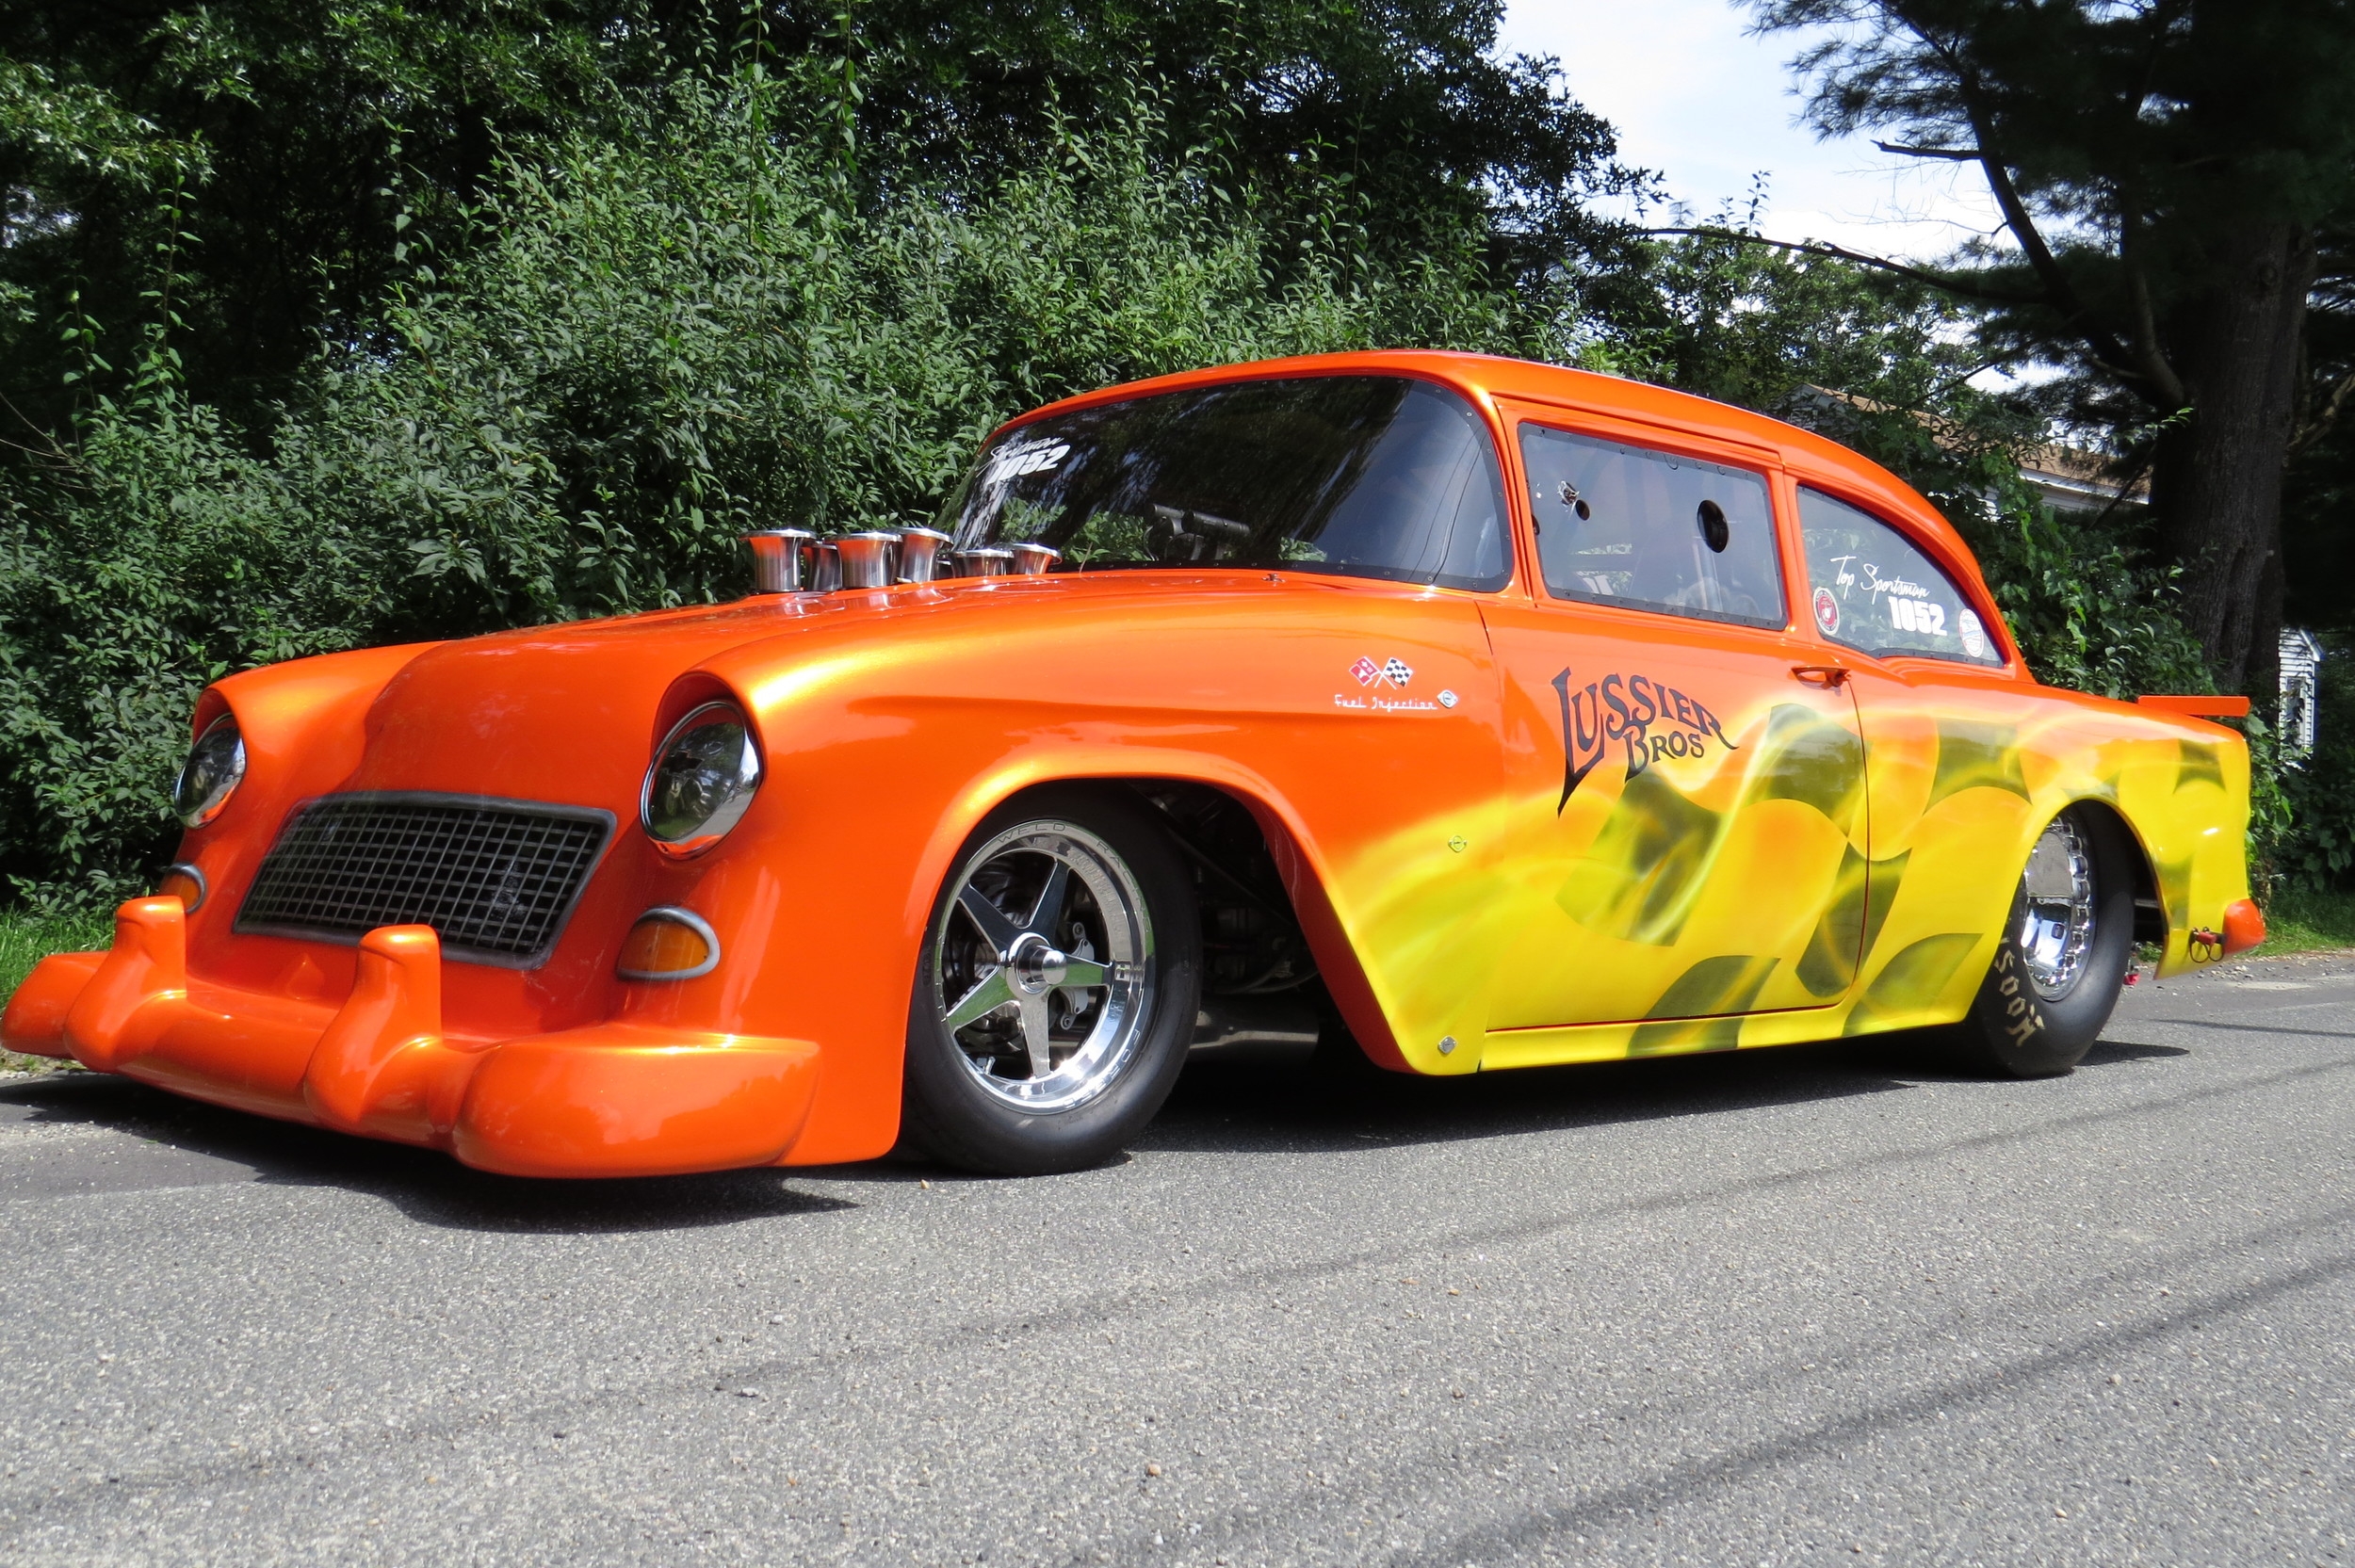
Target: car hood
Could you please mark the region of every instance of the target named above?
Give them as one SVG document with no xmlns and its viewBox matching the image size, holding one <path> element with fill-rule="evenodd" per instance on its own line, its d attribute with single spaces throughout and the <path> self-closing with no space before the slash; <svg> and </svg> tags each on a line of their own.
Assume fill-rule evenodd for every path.
<svg viewBox="0 0 2355 1568">
<path fill-rule="evenodd" d="M 1164 607 L 1266 595 L 1269 580 L 1260 574 L 1157 574 L 949 583 L 921 590 L 758 597 L 726 605 L 546 626 L 435 645 L 421 653 L 388 682 L 369 710 L 363 760 L 344 787 L 355 790 L 425 790 L 598 806 L 624 815 L 633 812 L 665 692 L 689 671 L 715 665 L 741 673 L 748 650 L 765 676 L 872 640 L 943 633 L 984 637 L 993 643 L 1028 629 L 1145 600 Z M 1307 592 L 1325 591 L 1329 580 L 1293 579 Z"/>
<path fill-rule="evenodd" d="M 681 675 L 731 650 L 808 624 L 818 617 L 793 614 L 771 600 L 541 627 L 437 645 L 420 654 L 389 681 L 369 710 L 363 761 L 346 787 L 356 790 L 425 790 L 598 806 L 623 813 L 633 803 L 654 737 L 651 732 L 662 696 Z"/>
</svg>

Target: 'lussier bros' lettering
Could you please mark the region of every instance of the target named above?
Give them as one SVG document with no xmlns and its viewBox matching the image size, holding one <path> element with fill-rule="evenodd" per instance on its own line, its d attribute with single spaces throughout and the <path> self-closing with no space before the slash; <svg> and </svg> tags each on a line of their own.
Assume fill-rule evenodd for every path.
<svg viewBox="0 0 2355 1568">
<path fill-rule="evenodd" d="M 1551 680 L 1562 706 L 1566 776 L 1557 816 L 1587 774 L 1616 746 L 1624 753 L 1627 778 L 1633 779 L 1658 759 L 1702 757 L 1711 737 L 1729 750 L 1739 749 L 1726 735 L 1718 719 L 1703 704 L 1677 689 L 1640 674 L 1631 676 L 1614 672 L 1574 690 L 1572 671 L 1567 668 Z"/>
</svg>

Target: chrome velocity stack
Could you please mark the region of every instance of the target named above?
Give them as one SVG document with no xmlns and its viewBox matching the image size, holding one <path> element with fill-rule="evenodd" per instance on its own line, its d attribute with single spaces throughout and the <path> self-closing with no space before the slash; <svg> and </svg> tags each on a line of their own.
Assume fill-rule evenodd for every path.
<svg viewBox="0 0 2355 1568">
<path fill-rule="evenodd" d="M 804 585 L 812 590 L 822 592 L 832 591 L 841 586 L 840 561 L 836 543 L 833 542 L 815 542 L 807 546 L 807 568 Z"/>
<path fill-rule="evenodd" d="M 935 580 L 940 562 L 940 548 L 951 542 L 950 535 L 929 528 L 912 527 L 900 530 L 899 570 L 897 575 L 899 581 L 914 584 L 926 584 Z"/>
<path fill-rule="evenodd" d="M 753 555 L 755 593 L 775 593 L 800 591 L 804 583 L 804 548 L 814 537 L 808 530 L 789 529 L 759 530 L 743 537 Z"/>
<path fill-rule="evenodd" d="M 889 586 L 892 580 L 896 555 L 900 541 L 896 535 L 880 532 L 862 532 L 839 537 L 835 542 L 839 555 L 841 586 L 846 589 L 876 589 Z"/>
</svg>

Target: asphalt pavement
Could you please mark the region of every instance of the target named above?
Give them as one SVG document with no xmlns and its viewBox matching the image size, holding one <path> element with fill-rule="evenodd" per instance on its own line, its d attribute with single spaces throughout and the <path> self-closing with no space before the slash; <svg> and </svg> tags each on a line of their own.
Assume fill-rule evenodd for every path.
<svg viewBox="0 0 2355 1568">
<path fill-rule="evenodd" d="M 1994 1083 L 1939 1069 L 1911 1039 L 1344 1089 L 1295 1070 L 1199 1062 L 1131 1158 L 1062 1179 L 977 1181 L 904 1164 L 558 1187 L 480 1176 L 443 1158 L 220 1112 L 90 1074 L 0 1080 L 0 1563 L 2338 1563 L 2355 1560 L 2355 957 L 2252 963 L 2126 994 L 2103 1044 L 2067 1079 Z"/>
</svg>

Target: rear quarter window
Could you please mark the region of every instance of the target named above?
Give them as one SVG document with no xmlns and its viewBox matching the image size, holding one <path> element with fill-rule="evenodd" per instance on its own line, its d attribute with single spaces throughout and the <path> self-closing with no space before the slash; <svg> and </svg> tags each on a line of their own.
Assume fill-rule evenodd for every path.
<svg viewBox="0 0 2355 1568">
<path fill-rule="evenodd" d="M 1866 511 L 1804 485 L 1799 490 L 1799 512 L 1810 583 L 1810 610 L 1817 628 L 1827 639 L 1867 654 L 1931 657 L 1986 666 L 2002 666 L 2006 659 L 1994 633 L 1984 623 L 1957 585 L 1896 528 Z"/>
</svg>

